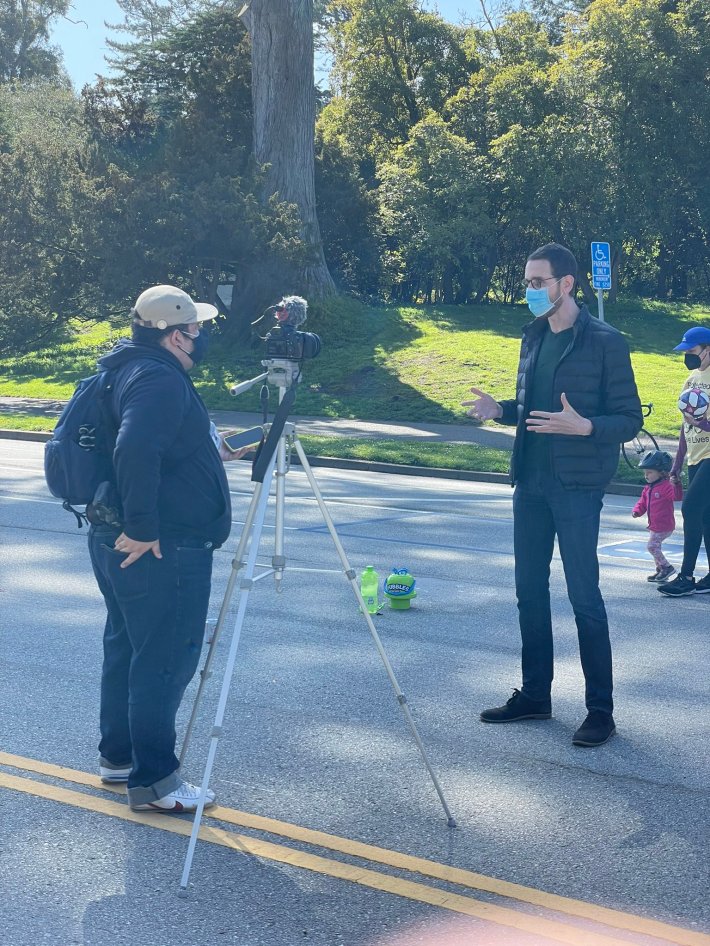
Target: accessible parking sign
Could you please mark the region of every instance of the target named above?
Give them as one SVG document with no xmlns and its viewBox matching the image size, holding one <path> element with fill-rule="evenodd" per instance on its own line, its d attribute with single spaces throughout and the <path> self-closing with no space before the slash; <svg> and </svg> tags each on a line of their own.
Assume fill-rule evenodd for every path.
<svg viewBox="0 0 710 946">
<path fill-rule="evenodd" d="M 592 270 L 592 282 L 593 288 L 598 289 L 607 290 L 611 289 L 611 263 L 610 244 L 607 242 L 591 242 L 591 248 Z"/>
</svg>

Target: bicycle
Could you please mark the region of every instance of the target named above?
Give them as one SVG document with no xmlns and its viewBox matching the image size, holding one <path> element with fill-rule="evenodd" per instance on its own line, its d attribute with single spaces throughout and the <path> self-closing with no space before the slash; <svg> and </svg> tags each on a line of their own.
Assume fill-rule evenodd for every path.
<svg viewBox="0 0 710 946">
<path fill-rule="evenodd" d="M 653 435 L 643 427 L 642 427 L 633 439 L 622 444 L 622 453 L 625 461 L 631 469 L 637 469 L 640 461 L 647 452 L 659 449 L 658 443 Z M 653 402 L 646 404 L 642 404 L 643 416 L 645 418 L 649 417 L 653 409 Z"/>
</svg>

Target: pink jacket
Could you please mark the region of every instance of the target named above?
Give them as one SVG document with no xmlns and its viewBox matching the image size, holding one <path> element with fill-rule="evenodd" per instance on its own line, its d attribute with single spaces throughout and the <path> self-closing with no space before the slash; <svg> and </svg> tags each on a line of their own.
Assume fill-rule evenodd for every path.
<svg viewBox="0 0 710 946">
<path fill-rule="evenodd" d="M 671 532 L 675 530 L 674 499 L 682 497 L 682 490 L 675 486 L 667 478 L 651 484 L 646 485 L 639 500 L 633 510 L 633 515 L 638 516 L 648 513 L 648 529 L 653 532 Z"/>
</svg>

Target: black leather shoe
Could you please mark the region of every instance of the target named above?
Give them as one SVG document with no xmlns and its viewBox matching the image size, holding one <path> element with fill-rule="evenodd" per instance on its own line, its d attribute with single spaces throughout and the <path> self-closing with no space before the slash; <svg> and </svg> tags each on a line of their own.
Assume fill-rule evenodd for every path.
<svg viewBox="0 0 710 946">
<path fill-rule="evenodd" d="M 504 706 L 488 709 L 480 713 L 481 721 L 489 723 L 505 723 L 528 719 L 551 719 L 551 701 L 533 701 L 516 688 L 513 691 L 513 695 Z"/>
<path fill-rule="evenodd" d="M 613 716 L 602 711 L 591 710 L 584 721 L 574 734 L 572 741 L 574 745 L 582 747 L 597 747 L 607 742 L 616 732 Z"/>
</svg>

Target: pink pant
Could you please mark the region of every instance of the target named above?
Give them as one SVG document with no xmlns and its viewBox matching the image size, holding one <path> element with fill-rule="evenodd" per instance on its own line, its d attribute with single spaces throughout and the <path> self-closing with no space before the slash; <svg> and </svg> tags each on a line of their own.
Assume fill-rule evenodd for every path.
<svg viewBox="0 0 710 946">
<path fill-rule="evenodd" d="M 663 554 L 662 549 L 662 544 L 665 539 L 672 535 L 672 531 L 662 532 L 650 532 L 647 545 L 647 549 L 652 556 L 658 569 L 667 568 L 670 564 Z"/>
</svg>

